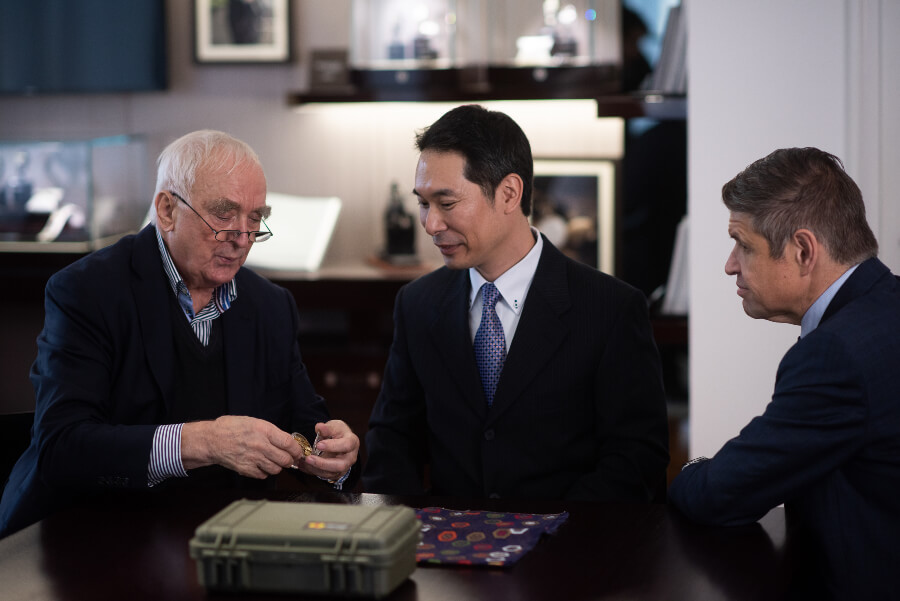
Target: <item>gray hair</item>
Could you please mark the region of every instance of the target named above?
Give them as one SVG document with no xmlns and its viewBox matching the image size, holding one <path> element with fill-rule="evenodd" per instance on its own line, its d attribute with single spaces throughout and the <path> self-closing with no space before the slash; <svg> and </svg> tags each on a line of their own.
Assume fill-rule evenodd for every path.
<svg viewBox="0 0 900 601">
<path fill-rule="evenodd" d="M 748 215 L 755 230 L 767 240 L 771 258 L 778 259 L 782 257 L 787 242 L 798 229 L 806 228 L 813 232 L 834 260 L 848 266 L 878 255 L 878 244 L 867 222 L 865 207 L 860 189 L 845 171 L 839 158 L 816 147 L 779 149 L 751 164 L 723 186 L 722 193 L 723 202 L 730 211 Z"/>
</svg>

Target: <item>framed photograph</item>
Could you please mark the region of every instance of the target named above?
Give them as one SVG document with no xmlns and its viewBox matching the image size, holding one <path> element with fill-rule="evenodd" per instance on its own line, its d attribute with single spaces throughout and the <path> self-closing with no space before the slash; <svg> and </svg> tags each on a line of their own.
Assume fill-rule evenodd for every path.
<svg viewBox="0 0 900 601">
<path fill-rule="evenodd" d="M 197 63 L 285 63 L 291 60 L 290 19 L 290 0 L 194 0 L 194 55 Z"/>
<path fill-rule="evenodd" d="M 609 274 L 614 274 L 615 264 L 615 178 L 616 168 L 614 160 L 554 159 L 535 159 L 534 164 L 533 225 L 540 231 L 558 248 L 569 256 Z"/>
</svg>

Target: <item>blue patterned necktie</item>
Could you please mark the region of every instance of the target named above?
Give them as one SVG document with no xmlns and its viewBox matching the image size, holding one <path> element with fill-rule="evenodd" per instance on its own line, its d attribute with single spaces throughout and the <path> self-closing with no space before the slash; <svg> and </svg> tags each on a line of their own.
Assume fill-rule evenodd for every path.
<svg viewBox="0 0 900 601">
<path fill-rule="evenodd" d="M 496 304 L 500 297 L 498 289 L 491 283 L 485 283 L 481 289 L 483 304 L 481 321 L 474 340 L 475 353 L 485 397 L 489 407 L 492 405 L 496 388 L 506 355 L 506 344 L 502 325 L 495 309 Z"/>
</svg>

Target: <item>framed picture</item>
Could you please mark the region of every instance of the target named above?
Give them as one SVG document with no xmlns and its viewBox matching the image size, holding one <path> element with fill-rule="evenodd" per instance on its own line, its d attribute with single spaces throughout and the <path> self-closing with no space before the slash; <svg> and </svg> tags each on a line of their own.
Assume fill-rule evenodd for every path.
<svg viewBox="0 0 900 601">
<path fill-rule="evenodd" d="M 290 21 L 290 0 L 194 0 L 194 48 L 195 60 L 199 63 L 284 63 L 291 59 Z"/>
<path fill-rule="evenodd" d="M 587 160 L 535 159 L 534 164 L 533 225 L 547 237 L 552 243 L 569 256 L 609 274 L 614 274 L 615 264 L 615 162 L 611 160 Z"/>
</svg>

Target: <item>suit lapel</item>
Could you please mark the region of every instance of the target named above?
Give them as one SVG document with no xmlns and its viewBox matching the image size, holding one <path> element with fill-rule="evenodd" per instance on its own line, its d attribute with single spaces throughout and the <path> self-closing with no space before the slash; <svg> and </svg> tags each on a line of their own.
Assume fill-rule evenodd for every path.
<svg viewBox="0 0 900 601">
<path fill-rule="evenodd" d="M 570 307 L 565 261 L 564 257 L 545 238 L 543 251 L 533 280 L 528 292 L 523 310 L 499 380 L 493 405 L 488 416 L 489 423 L 499 418 L 528 387 L 533 379 L 555 355 L 567 334 L 561 315 Z"/>
<path fill-rule="evenodd" d="M 443 293 L 439 294 L 440 301 L 436 304 L 430 325 L 430 338 L 443 359 L 443 364 L 451 373 L 452 379 L 456 382 L 465 401 L 482 419 L 487 411 L 486 402 L 481 384 L 473 347 L 469 331 L 468 311 L 469 279 L 467 270 L 460 270 L 453 273 Z"/>
<path fill-rule="evenodd" d="M 172 304 L 170 296 L 172 292 L 165 275 L 156 238 L 155 227 L 149 226 L 135 237 L 132 259 L 132 269 L 135 276 L 132 280 L 132 289 L 144 345 L 144 351 L 151 371 L 162 393 L 166 411 L 171 410 L 173 401 L 174 369 L 172 358 L 174 354 L 174 340 L 172 330 Z"/>
</svg>

